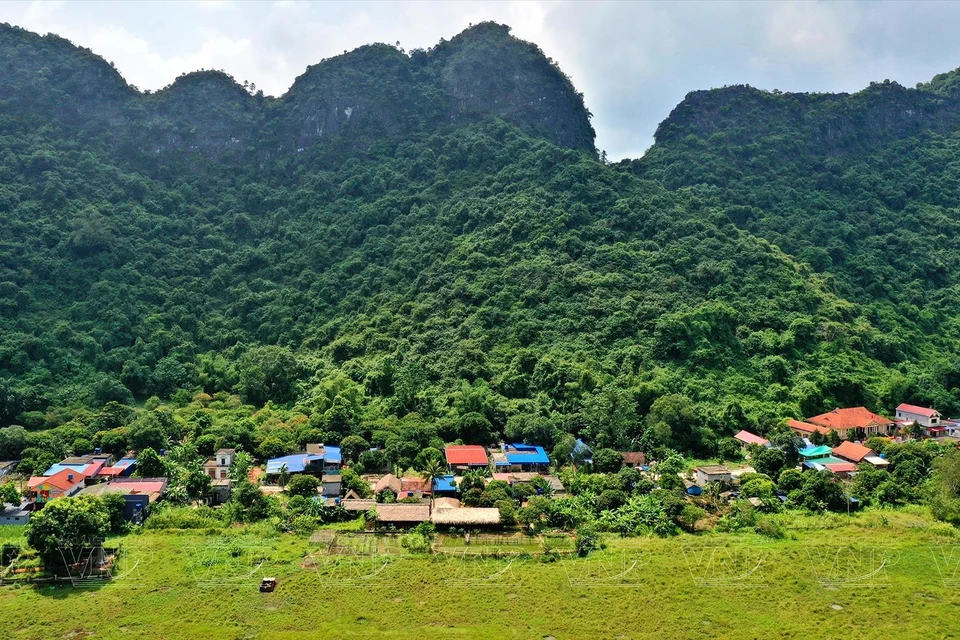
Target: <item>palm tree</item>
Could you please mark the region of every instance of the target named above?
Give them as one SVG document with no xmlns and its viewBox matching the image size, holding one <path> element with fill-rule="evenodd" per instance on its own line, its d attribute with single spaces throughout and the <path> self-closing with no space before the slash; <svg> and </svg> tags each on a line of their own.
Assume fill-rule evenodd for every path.
<svg viewBox="0 0 960 640">
<path fill-rule="evenodd" d="M 430 491 L 430 512 L 431 514 L 434 502 L 434 484 L 435 480 L 446 475 L 446 469 L 442 461 L 438 458 L 428 458 L 420 474 Z"/>
</svg>

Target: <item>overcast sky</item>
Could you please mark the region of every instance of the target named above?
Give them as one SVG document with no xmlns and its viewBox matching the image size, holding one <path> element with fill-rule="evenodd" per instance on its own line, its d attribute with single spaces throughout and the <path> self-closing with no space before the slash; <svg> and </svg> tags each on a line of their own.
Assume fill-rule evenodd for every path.
<svg viewBox="0 0 960 640">
<path fill-rule="evenodd" d="M 461 31 L 470 24 L 490 19 L 511 25 L 514 35 L 534 42 L 558 62 L 585 96 L 598 136 L 597 145 L 615 159 L 640 156 L 651 143 L 654 130 L 688 91 L 743 83 L 767 89 L 798 91 L 856 91 L 873 80 L 893 79 L 909 87 L 960 65 L 960 3 L 943 2 L 831 3 L 799 2 L 677 2 L 449 2 L 218 2 L 1 2 L 0 20 L 42 33 L 55 32 L 111 60 L 129 82 L 143 89 L 160 89 L 182 73 L 202 68 L 224 69 L 240 81 L 249 80 L 270 95 L 281 95 L 307 65 L 370 42 L 398 43 L 406 49 L 430 46 Z"/>
</svg>

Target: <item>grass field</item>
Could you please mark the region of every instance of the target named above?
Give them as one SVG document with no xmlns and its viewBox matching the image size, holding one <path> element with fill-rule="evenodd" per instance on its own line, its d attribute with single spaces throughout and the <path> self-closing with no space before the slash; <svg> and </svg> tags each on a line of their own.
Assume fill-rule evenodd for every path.
<svg viewBox="0 0 960 640">
<path fill-rule="evenodd" d="M 339 638 L 586 638 L 955 637 L 960 634 L 960 537 L 953 528 L 932 522 L 921 508 L 854 515 L 784 516 L 787 537 L 776 541 L 754 535 L 724 534 L 654 538 L 608 539 L 608 548 L 585 559 L 567 557 L 548 564 L 522 552 L 498 558 L 461 555 L 409 556 L 391 538 L 370 543 L 371 535 L 341 533 L 338 556 L 302 537 L 272 535 L 264 527 L 248 527 L 210 535 L 193 532 L 155 532 L 121 538 L 124 552 L 115 581 L 95 587 L 0 587 L 0 635 L 16 638 L 181 638 L 291 638 L 300 636 Z M 258 581 L 264 574 L 280 578 L 276 593 L 259 594 Z"/>
</svg>

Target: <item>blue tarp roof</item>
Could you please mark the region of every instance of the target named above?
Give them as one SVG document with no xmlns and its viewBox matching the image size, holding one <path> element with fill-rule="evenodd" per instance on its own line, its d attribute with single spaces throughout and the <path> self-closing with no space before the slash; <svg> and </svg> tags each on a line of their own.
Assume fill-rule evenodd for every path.
<svg viewBox="0 0 960 640">
<path fill-rule="evenodd" d="M 518 464 L 550 464 L 549 457 L 542 447 L 529 445 L 505 445 L 504 452 L 508 461 L 511 465 Z M 524 448 L 519 450 L 515 448 L 519 446 Z"/>
<path fill-rule="evenodd" d="M 456 490 L 456 488 L 453 475 L 439 477 L 434 479 L 433 485 L 434 491 L 443 492 L 452 492 Z"/>
<path fill-rule="evenodd" d="M 275 474 L 280 473 L 282 467 L 285 465 L 289 473 L 298 473 L 304 471 L 308 462 L 324 460 L 324 456 L 313 454 L 300 453 L 267 460 L 266 474 Z"/>
<path fill-rule="evenodd" d="M 592 449 L 584 442 L 578 438 L 575 443 L 573 451 L 574 454 L 592 454 Z"/>
<path fill-rule="evenodd" d="M 279 473 L 282 466 L 286 465 L 288 473 L 296 473 L 303 472 L 309 462 L 320 461 L 330 464 L 341 464 L 342 460 L 341 449 L 336 446 L 324 446 L 324 454 L 315 454 L 299 453 L 272 459 L 267 461 L 266 474 L 275 474 Z"/>
<path fill-rule="evenodd" d="M 831 447 L 823 445 L 819 446 L 812 446 L 799 450 L 800 455 L 807 458 L 814 457 L 821 457 L 830 455 L 832 451 Z"/>
</svg>

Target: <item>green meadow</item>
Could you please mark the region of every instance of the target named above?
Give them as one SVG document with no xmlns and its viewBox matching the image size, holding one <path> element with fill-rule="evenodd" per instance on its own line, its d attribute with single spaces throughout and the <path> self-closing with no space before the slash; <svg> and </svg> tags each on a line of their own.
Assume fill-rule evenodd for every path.
<svg viewBox="0 0 960 640">
<path fill-rule="evenodd" d="M 901 638 L 956 637 L 960 632 L 960 538 L 954 528 L 932 522 L 921 509 L 867 512 L 855 515 L 785 516 L 783 539 L 737 534 L 682 535 L 674 538 L 608 538 L 606 549 L 582 559 L 559 553 L 549 562 L 530 550 L 535 546 L 473 540 L 469 546 L 437 540 L 435 556 L 406 554 L 394 538 L 341 532 L 333 555 L 328 546 L 303 537 L 274 534 L 264 526 L 250 526 L 222 532 L 151 532 L 119 538 L 124 551 L 111 582 L 77 586 L 7 586 L 0 588 L 0 619 L 5 620 L 4 636 L 16 638 L 168 638 L 198 636 L 213 639 L 320 637 L 341 638 L 642 638 L 896 637 Z M 275 593 L 259 593 L 259 579 L 275 575 L 280 583 Z"/>
</svg>

